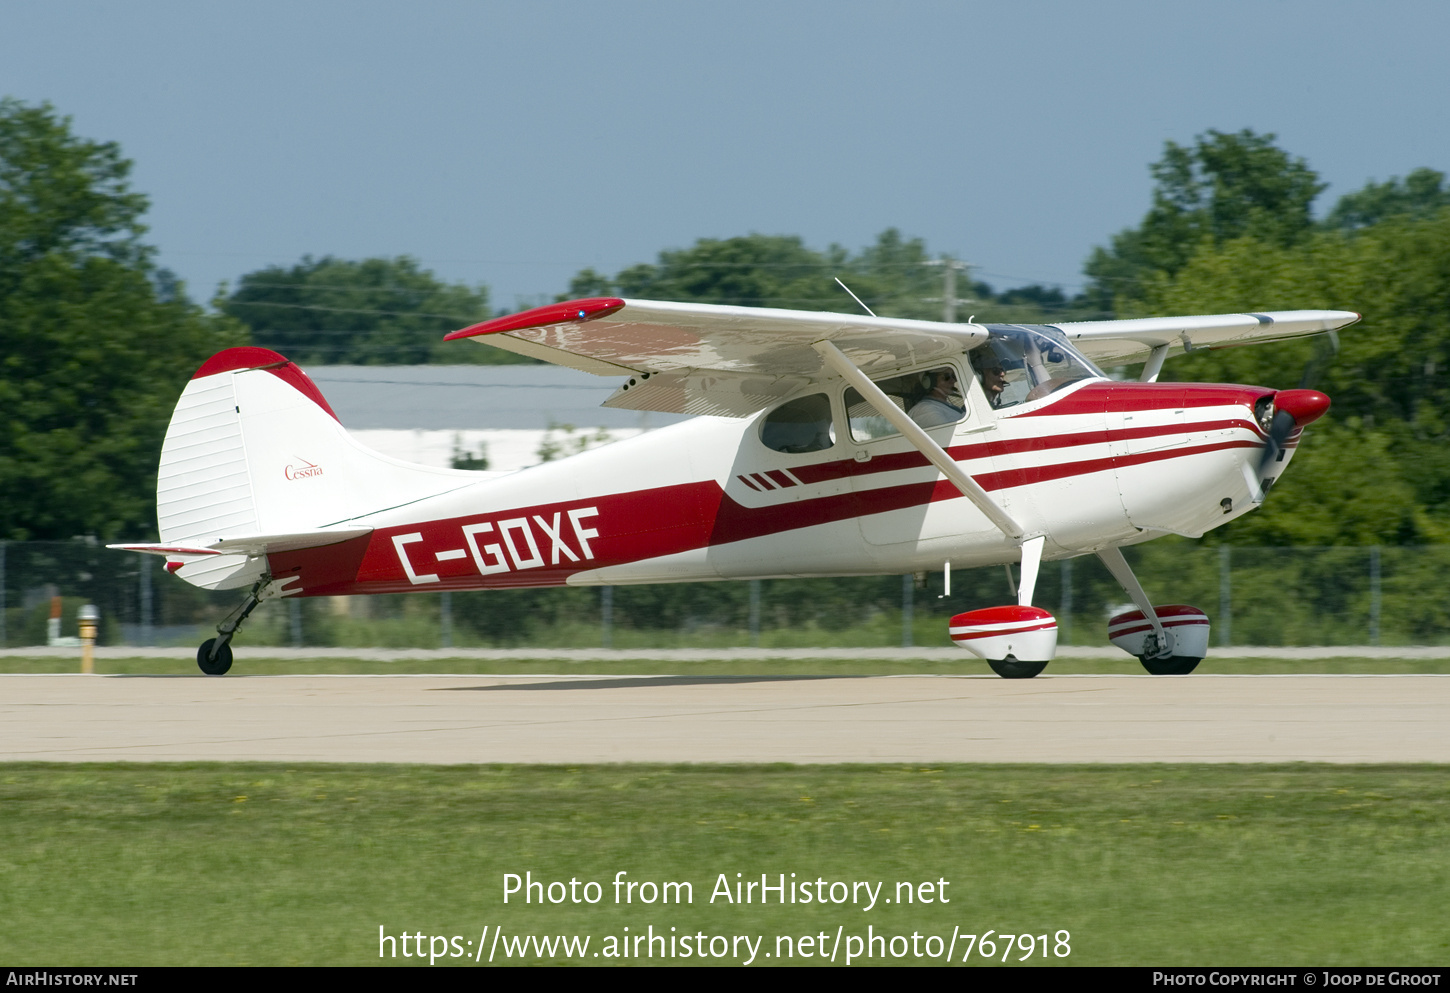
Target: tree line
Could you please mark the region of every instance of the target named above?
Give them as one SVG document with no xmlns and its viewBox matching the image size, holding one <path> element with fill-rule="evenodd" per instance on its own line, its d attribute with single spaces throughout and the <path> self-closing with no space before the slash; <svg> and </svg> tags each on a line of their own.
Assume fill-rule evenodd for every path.
<svg viewBox="0 0 1450 993">
<path fill-rule="evenodd" d="M 208 354 L 245 342 L 275 349 L 302 363 L 392 364 L 529 361 L 498 348 L 443 346 L 443 333 L 496 315 L 486 286 L 443 282 L 410 257 L 344 260 L 325 255 L 258 269 L 221 288 L 207 309 L 192 301 L 144 241 L 146 198 L 129 187 L 129 164 L 115 143 L 80 138 L 53 108 L 0 99 L 0 431 L 0 539 L 141 537 L 154 531 L 155 458 L 179 387 Z M 1335 398 L 1331 415 L 1306 435 L 1289 485 L 1258 512 L 1212 534 L 1209 540 L 1251 544 L 1417 543 L 1445 541 L 1450 523 L 1450 448 L 1446 443 L 1450 322 L 1450 194 L 1443 174 L 1425 167 L 1347 194 L 1316 219 L 1313 206 L 1325 187 L 1309 164 L 1278 147 L 1272 134 L 1206 132 L 1187 146 L 1169 142 L 1151 171 L 1155 184 L 1149 209 L 1139 223 L 1112 236 L 1086 259 L 1082 292 L 1038 285 L 999 291 L 981 280 L 958 276 L 959 320 L 1041 323 L 1166 314 L 1316 308 L 1359 310 L 1365 321 L 1345 335 L 1335 361 L 1317 364 L 1317 386 Z M 800 237 L 756 234 L 700 241 L 612 274 L 582 269 L 555 298 L 605 295 L 848 312 L 856 306 L 834 281 L 837 277 L 879 315 L 940 320 L 946 258 L 932 255 L 924 241 L 889 228 L 863 249 L 811 248 Z M 1163 377 L 1297 386 L 1315 356 L 1313 343 L 1193 353 L 1170 361 Z"/>
</svg>

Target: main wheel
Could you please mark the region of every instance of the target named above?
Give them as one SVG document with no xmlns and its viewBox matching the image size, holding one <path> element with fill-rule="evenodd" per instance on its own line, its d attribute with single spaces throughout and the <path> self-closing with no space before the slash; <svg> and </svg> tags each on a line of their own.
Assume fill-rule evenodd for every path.
<svg viewBox="0 0 1450 993">
<path fill-rule="evenodd" d="M 1186 675 L 1191 673 L 1202 660 L 1201 658 L 1182 656 L 1174 656 L 1156 658 L 1140 657 L 1141 663 L 1150 674 L 1157 675 Z"/>
<path fill-rule="evenodd" d="M 209 639 L 200 646 L 197 655 L 197 664 L 206 675 L 224 675 L 231 668 L 233 656 L 229 644 L 222 645 L 216 655 L 215 661 L 208 658 L 217 639 Z"/>
<path fill-rule="evenodd" d="M 1010 656 L 1001 660 L 986 660 L 993 671 L 1003 678 L 1014 679 L 1032 678 L 1041 673 L 1048 663 L 1044 662 L 1026 662 L 1018 660 L 1014 657 Z"/>
</svg>

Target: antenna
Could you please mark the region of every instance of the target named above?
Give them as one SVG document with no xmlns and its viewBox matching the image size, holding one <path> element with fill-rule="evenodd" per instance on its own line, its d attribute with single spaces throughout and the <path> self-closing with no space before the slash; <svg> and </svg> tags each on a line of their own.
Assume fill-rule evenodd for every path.
<svg viewBox="0 0 1450 993">
<path fill-rule="evenodd" d="M 876 317 L 873 311 L 862 302 L 858 296 L 842 281 L 838 277 L 834 277 L 836 282 L 872 317 Z"/>
</svg>

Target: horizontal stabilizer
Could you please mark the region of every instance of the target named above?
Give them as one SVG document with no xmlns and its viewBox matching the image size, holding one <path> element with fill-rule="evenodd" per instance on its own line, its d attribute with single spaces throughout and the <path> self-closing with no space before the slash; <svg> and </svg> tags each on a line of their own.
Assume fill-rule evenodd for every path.
<svg viewBox="0 0 1450 993">
<path fill-rule="evenodd" d="M 151 554 L 173 556 L 235 554 L 257 556 L 329 545 L 370 534 L 373 529 L 369 527 L 351 527 L 268 535 L 246 535 L 219 538 L 205 545 L 151 544 L 110 544 L 108 548 Z"/>
<path fill-rule="evenodd" d="M 213 555 L 222 554 L 218 550 L 202 547 L 185 546 L 173 544 L 154 544 L 118 543 L 105 546 L 111 549 L 166 556 L 180 556 Z"/>
</svg>

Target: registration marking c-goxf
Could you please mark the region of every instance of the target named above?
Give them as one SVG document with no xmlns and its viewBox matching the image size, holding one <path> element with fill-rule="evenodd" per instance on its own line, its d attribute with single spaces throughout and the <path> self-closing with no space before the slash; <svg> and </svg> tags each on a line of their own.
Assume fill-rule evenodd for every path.
<svg viewBox="0 0 1450 993">
<path fill-rule="evenodd" d="M 500 521 L 498 525 L 499 531 L 503 538 L 515 566 L 519 570 L 542 567 L 545 563 L 534 539 L 527 516 Z M 530 554 L 527 559 L 521 556 L 512 536 L 515 531 L 521 533 L 526 541 Z"/>
<path fill-rule="evenodd" d="M 421 531 L 393 536 L 392 541 L 401 564 L 410 582 L 414 585 L 439 582 L 441 578 L 436 574 L 418 574 L 412 565 L 405 550 L 404 545 L 423 541 Z"/>
<path fill-rule="evenodd" d="M 481 576 L 545 567 L 546 563 L 540 540 L 534 533 L 535 525 L 549 543 L 549 566 L 557 566 L 566 561 L 573 563 L 595 559 L 589 540 L 600 537 L 597 529 L 585 526 L 584 521 L 598 516 L 597 507 L 585 507 L 552 513 L 552 520 L 538 514 L 462 525 L 461 530 L 466 549 L 446 549 L 433 552 L 434 558 L 440 562 L 470 557 Z M 417 585 L 442 581 L 437 574 L 418 574 L 403 546 L 423 541 L 421 531 L 393 536 L 392 540 L 400 563 L 411 584 Z M 564 523 L 566 516 L 577 551 L 569 542 Z M 479 535 L 493 535 L 501 540 L 480 542 Z"/>
</svg>

